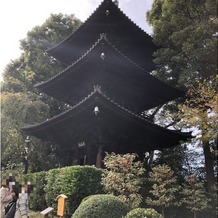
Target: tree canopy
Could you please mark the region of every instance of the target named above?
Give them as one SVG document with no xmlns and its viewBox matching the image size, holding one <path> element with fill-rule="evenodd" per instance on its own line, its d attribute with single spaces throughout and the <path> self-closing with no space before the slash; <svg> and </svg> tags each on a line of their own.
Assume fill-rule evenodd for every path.
<svg viewBox="0 0 218 218">
<path fill-rule="evenodd" d="M 46 120 L 46 119 L 55 115 L 64 110 L 64 104 L 56 101 L 48 96 L 43 95 L 37 91 L 34 87 L 35 84 L 49 78 L 62 70 L 65 67 L 55 59 L 49 56 L 46 52 L 47 49 L 57 44 L 75 31 L 79 26 L 82 23 L 72 15 L 52 14 L 41 26 L 37 26 L 27 33 L 27 38 L 20 40 L 20 46 L 23 51 L 19 58 L 8 64 L 3 74 L 3 81 L 1 84 L 1 119 L 2 123 L 1 130 L 2 137 L 1 150 L 2 155 L 1 164 L 3 168 L 12 167 L 25 162 L 25 149 L 27 145 L 25 142 L 25 137 L 21 131 L 21 129 L 25 123 L 30 124 Z M 34 138 L 28 145 L 28 162 L 30 171 L 36 171 L 43 170 L 59 166 L 60 165 L 64 165 L 64 158 L 59 157 L 56 145 L 50 143 L 46 143 Z"/>
<path fill-rule="evenodd" d="M 7 65 L 5 70 L 3 74 L 4 83 L 2 85 L 2 91 L 20 92 L 28 90 L 33 92 L 33 86 L 38 82 L 44 81 L 57 73 L 65 67 L 57 60 L 47 54 L 46 50 L 60 42 L 75 31 L 79 26 L 82 23 L 72 15 L 55 14 L 51 14 L 49 18 L 40 26 L 37 26 L 27 33 L 27 38 L 20 40 L 20 48 L 23 52 L 19 58 L 13 61 Z"/>
<path fill-rule="evenodd" d="M 135 154 L 126 154 L 122 155 L 113 153 L 109 154 L 107 153 L 104 159 L 104 164 L 106 168 L 105 174 L 103 174 L 102 183 L 107 193 L 117 196 L 122 200 L 128 204 L 130 208 L 134 208 L 138 207 L 142 200 L 142 196 L 139 193 L 142 183 L 142 177 L 145 171 L 140 161 L 136 161 L 137 155 Z"/>
<path fill-rule="evenodd" d="M 171 85 L 176 86 L 185 90 L 190 90 L 190 86 L 197 91 L 199 83 L 203 83 L 202 87 L 207 84 L 203 82 L 205 79 L 215 87 L 216 81 L 213 79 L 217 72 L 217 24 L 218 22 L 216 10 L 216 3 L 212 0 L 177 0 L 173 1 L 167 0 L 154 0 L 151 10 L 147 14 L 147 20 L 153 27 L 154 32 L 153 37 L 155 44 L 159 46 L 158 50 L 154 53 L 155 61 L 157 68 L 155 75 Z M 193 120 L 189 119 L 189 123 L 195 120 L 195 116 L 197 113 L 200 118 L 195 124 L 195 128 L 202 127 L 204 138 L 202 145 L 204 150 L 206 174 L 208 185 L 208 190 L 210 190 L 215 181 L 214 176 L 213 160 L 211 159 L 210 142 L 211 138 L 208 136 L 214 133 L 217 128 L 210 122 L 212 117 L 212 116 L 207 113 L 208 105 L 204 104 L 204 93 L 202 89 L 198 93 L 203 96 L 197 100 L 196 98 L 198 94 L 187 96 L 192 106 L 192 110 L 187 110 L 179 111 L 177 107 L 173 108 L 174 117 L 170 107 L 164 107 L 166 115 L 166 109 L 172 113 L 168 113 L 167 118 L 171 117 L 175 122 L 171 122 L 178 124 L 179 121 L 178 116 L 179 113 L 184 113 L 183 119 L 187 121 L 184 117 L 188 118 L 192 111 Z M 182 127 L 187 128 L 187 126 L 183 123 Z M 207 124 L 208 120 L 213 126 Z M 203 110 L 199 110 L 199 107 L 204 108 Z M 211 104 L 211 101 L 206 103 Z"/>
<path fill-rule="evenodd" d="M 172 85 L 176 84 L 183 87 L 188 83 L 193 83 L 195 79 L 203 79 L 216 74 L 217 60 L 217 54 L 216 50 L 217 40 L 217 21 L 216 3 L 212 0 L 177 0 L 173 1 L 167 0 L 154 0 L 151 10 L 147 14 L 147 20 L 153 27 L 154 35 L 153 33 L 154 42 L 160 47 L 154 55 L 158 70 L 157 75 Z"/>
</svg>

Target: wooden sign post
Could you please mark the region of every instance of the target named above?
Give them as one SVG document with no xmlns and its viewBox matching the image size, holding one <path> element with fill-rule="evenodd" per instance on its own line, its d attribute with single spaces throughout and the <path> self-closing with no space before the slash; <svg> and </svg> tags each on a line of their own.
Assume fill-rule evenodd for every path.
<svg viewBox="0 0 218 218">
<path fill-rule="evenodd" d="M 65 205 L 67 197 L 68 196 L 66 196 L 63 194 L 62 194 L 57 197 L 58 201 L 58 206 L 57 215 L 61 217 L 65 216 L 64 215 Z"/>
</svg>

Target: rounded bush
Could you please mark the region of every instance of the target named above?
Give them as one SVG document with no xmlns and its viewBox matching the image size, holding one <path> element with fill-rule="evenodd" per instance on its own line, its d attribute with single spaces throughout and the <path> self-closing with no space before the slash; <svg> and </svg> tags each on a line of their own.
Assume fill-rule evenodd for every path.
<svg viewBox="0 0 218 218">
<path fill-rule="evenodd" d="M 127 218 L 146 218 L 144 217 L 149 218 L 162 218 L 162 215 L 161 215 L 155 210 L 151 208 L 137 208 L 132 210 L 124 217 Z"/>
<path fill-rule="evenodd" d="M 101 194 L 103 195 L 93 195 L 91 196 L 81 203 L 72 216 L 72 218 L 121 218 L 125 216 L 128 213 L 129 209 L 128 205 L 120 200 L 119 198 L 111 195 L 107 195 Z"/>
</svg>

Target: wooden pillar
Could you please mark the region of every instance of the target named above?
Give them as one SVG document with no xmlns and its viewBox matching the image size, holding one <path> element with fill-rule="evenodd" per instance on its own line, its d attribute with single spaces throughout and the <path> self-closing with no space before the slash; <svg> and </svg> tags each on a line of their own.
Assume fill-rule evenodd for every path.
<svg viewBox="0 0 218 218">
<path fill-rule="evenodd" d="M 91 165 L 95 165 L 96 163 L 96 152 L 93 148 L 93 144 L 89 143 L 88 142 L 87 147 L 86 160 L 86 164 Z"/>
<path fill-rule="evenodd" d="M 98 150 L 96 158 L 96 166 L 97 168 L 101 168 L 102 166 L 102 158 L 103 146 L 104 145 L 100 144 L 99 143 Z"/>
</svg>

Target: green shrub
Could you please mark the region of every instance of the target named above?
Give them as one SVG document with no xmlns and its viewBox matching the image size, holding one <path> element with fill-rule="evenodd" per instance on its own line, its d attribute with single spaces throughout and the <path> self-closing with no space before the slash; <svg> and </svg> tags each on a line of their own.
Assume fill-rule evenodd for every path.
<svg viewBox="0 0 218 218">
<path fill-rule="evenodd" d="M 132 210 L 126 215 L 126 217 L 124 218 L 146 218 L 144 217 L 149 218 L 160 218 L 163 216 L 161 215 L 155 210 L 151 208 L 137 208 Z"/>
<path fill-rule="evenodd" d="M 63 194 L 67 196 L 65 211 L 65 217 L 70 217 L 75 210 L 79 205 L 84 197 L 86 197 L 90 195 L 103 193 L 103 188 L 101 184 L 101 180 L 102 170 L 92 166 L 69 166 L 71 167 L 66 167 L 52 170 L 48 171 L 47 180 L 47 184 L 45 188 L 47 205 L 53 207 L 56 211 L 57 207 L 57 203 L 56 199 L 59 194 Z"/>
<path fill-rule="evenodd" d="M 32 186 L 29 195 L 29 206 L 31 210 L 41 211 L 41 210 L 45 209 L 46 205 L 45 193 L 44 189 L 46 182 L 46 172 L 42 171 L 43 172 L 32 173 L 24 175 L 23 178 L 25 181 L 25 183 L 30 182 Z"/>
<path fill-rule="evenodd" d="M 123 202 L 117 197 L 110 195 L 93 195 L 88 198 L 80 204 L 80 205 L 74 213 L 72 217 L 73 218 L 121 218 L 125 216 L 129 210 L 129 208 L 127 204 Z"/>
<path fill-rule="evenodd" d="M 46 184 L 44 189 L 46 193 L 46 195 L 45 195 L 47 207 L 53 207 L 56 212 L 57 209 L 57 200 L 56 200 L 59 194 L 61 194 L 60 189 L 61 181 L 62 183 L 60 173 L 62 168 L 56 168 L 58 169 L 53 169 L 48 171 L 46 177 Z M 64 194 L 63 192 L 62 194 Z"/>
<path fill-rule="evenodd" d="M 71 166 L 69 167 L 59 168 L 50 170 L 46 172 L 40 172 L 27 174 L 22 176 L 22 182 L 25 183 L 29 180 L 33 185 L 33 190 L 29 196 L 30 209 L 36 211 L 41 211 L 48 207 L 54 207 L 54 214 L 57 210 L 57 199 L 58 195 L 63 194 L 67 196 L 67 199 L 65 209 L 65 217 L 71 217 L 72 213 L 74 212 L 81 202 L 83 198 L 91 195 L 100 194 L 104 193 L 103 188 L 101 184 L 101 176 L 104 171 L 93 166 Z"/>
</svg>

